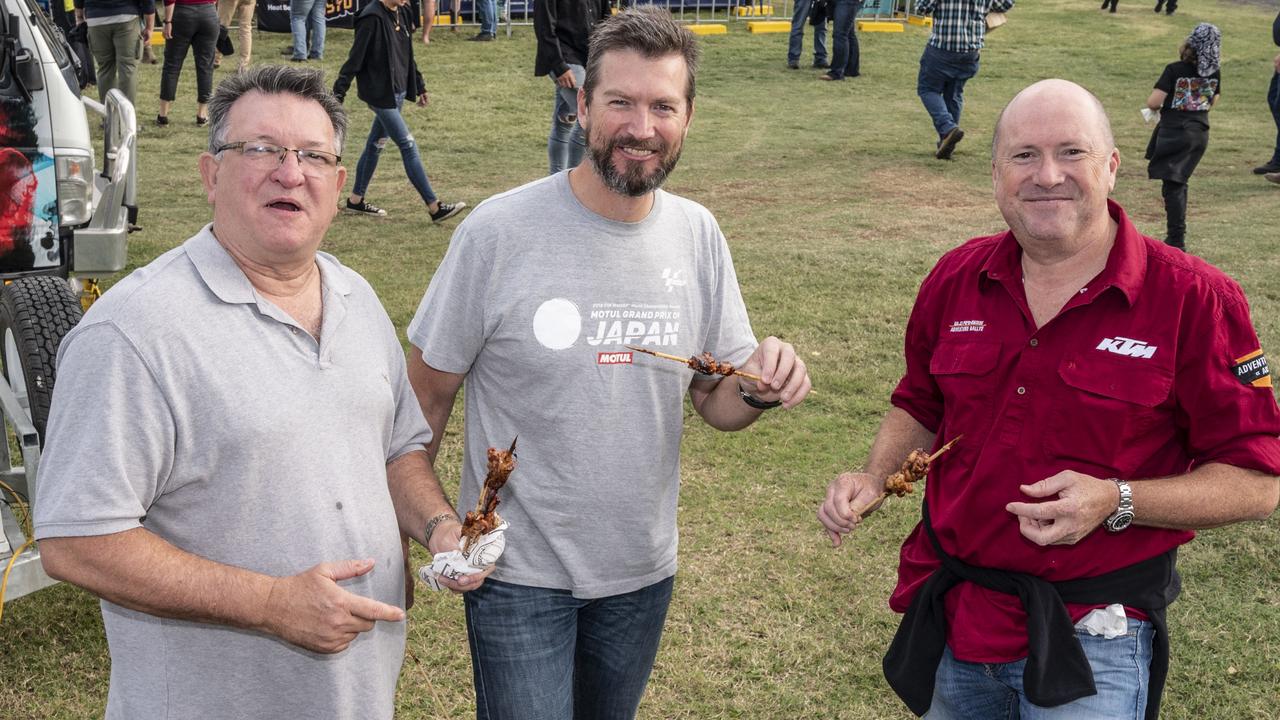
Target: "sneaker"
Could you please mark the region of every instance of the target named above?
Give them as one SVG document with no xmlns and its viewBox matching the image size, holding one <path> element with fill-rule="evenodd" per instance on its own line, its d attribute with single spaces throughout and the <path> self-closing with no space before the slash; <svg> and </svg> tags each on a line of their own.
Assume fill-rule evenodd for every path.
<svg viewBox="0 0 1280 720">
<path fill-rule="evenodd" d="M 169 120 L 167 116 L 163 115 L 157 115 L 156 120 L 156 126 L 166 126 L 169 124 Z"/>
<path fill-rule="evenodd" d="M 451 203 L 439 202 L 437 211 L 429 213 L 433 223 L 439 223 L 457 214 L 462 210 L 467 207 L 467 203 L 463 201 Z"/>
<path fill-rule="evenodd" d="M 296 63 L 302 63 L 306 62 L 307 58 L 303 57 L 291 57 L 289 61 Z"/>
<path fill-rule="evenodd" d="M 942 137 L 935 153 L 935 158 L 947 160 L 951 159 L 956 145 L 964 138 L 964 131 L 957 126 Z"/>
<path fill-rule="evenodd" d="M 495 40 L 495 34 L 485 33 L 482 32 L 468 39 L 468 41 L 475 41 L 484 42 L 491 41 Z"/>
<path fill-rule="evenodd" d="M 1273 162 L 1268 162 L 1260 166 L 1253 168 L 1252 173 L 1258 175 L 1264 175 L 1270 173 L 1280 172 L 1280 165 Z"/>
<path fill-rule="evenodd" d="M 386 211 L 370 203 L 367 200 L 363 200 L 359 203 L 352 203 L 350 199 L 347 199 L 344 210 L 346 213 L 382 217 L 387 215 Z"/>
<path fill-rule="evenodd" d="M 1263 176 L 1268 181 L 1273 183 L 1280 184 L 1280 172 L 1276 172 L 1272 173 L 1268 173 Z"/>
<path fill-rule="evenodd" d="M 839 81 L 843 79 L 842 77 L 837 77 L 829 72 L 819 76 L 819 79 L 825 81 Z"/>
<path fill-rule="evenodd" d="M 280 56 L 288 57 L 293 55 L 293 50 L 291 45 L 281 50 Z"/>
<path fill-rule="evenodd" d="M 787 68 L 793 70 L 799 70 L 799 65 L 798 61 L 787 61 Z"/>
</svg>

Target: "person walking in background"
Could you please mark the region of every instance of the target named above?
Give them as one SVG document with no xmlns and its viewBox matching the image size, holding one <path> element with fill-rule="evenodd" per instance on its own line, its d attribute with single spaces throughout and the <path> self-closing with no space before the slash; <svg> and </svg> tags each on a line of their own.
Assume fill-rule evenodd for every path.
<svg viewBox="0 0 1280 720">
<path fill-rule="evenodd" d="M 1221 34 L 1217 27 L 1208 23 L 1200 23 L 1179 48 L 1180 59 L 1166 66 L 1147 101 L 1147 108 L 1160 111 L 1160 120 L 1153 132 L 1146 151 L 1149 178 L 1161 180 L 1167 219 L 1166 245 L 1185 250 L 1187 184 L 1207 146 L 1209 127 L 1208 114 L 1222 92 L 1219 65 Z"/>
<path fill-rule="evenodd" d="M 590 33 L 600 20 L 610 15 L 610 0 L 541 0 L 534 5 L 534 28 L 537 40 L 537 52 L 535 62 L 535 77 L 551 76 L 554 89 L 552 119 L 548 142 L 549 174 L 579 165 L 585 147 L 584 131 L 577 120 L 577 91 L 584 80 Z"/>
<path fill-rule="evenodd" d="M 144 42 L 148 43 L 154 26 L 155 8 L 153 0 L 75 0 L 74 11 L 76 22 L 86 24 L 89 47 L 94 60 L 99 98 L 104 103 L 109 90 L 117 88 L 132 102 L 136 104 L 137 70 Z"/>
<path fill-rule="evenodd" d="M 1117 8 L 1118 0 L 1103 0 L 1101 4 L 1101 9 L 1105 10 L 1109 9 L 1109 13 L 1117 13 Z"/>
<path fill-rule="evenodd" d="M 291 60 L 295 62 L 303 62 L 307 60 L 320 60 L 323 56 L 326 26 L 325 0 L 290 0 L 290 24 L 293 42 Z"/>
<path fill-rule="evenodd" d="M 813 69 L 824 69 L 829 67 L 826 39 L 828 17 L 831 0 L 796 0 L 789 39 L 787 65 L 788 69 L 799 69 L 799 60 L 803 50 L 803 37 L 806 22 L 813 26 Z"/>
<path fill-rule="evenodd" d="M 253 19 L 255 4 L 255 0 L 218 0 L 217 7 L 219 22 L 221 26 L 229 28 L 234 18 L 238 28 L 238 34 L 239 60 L 237 68 L 237 73 L 246 70 L 251 62 Z M 215 65 L 219 65 L 221 54 L 215 54 Z"/>
<path fill-rule="evenodd" d="M 1176 11 L 1178 4 L 1178 0 L 1157 0 L 1154 9 L 1154 13 L 1160 13 L 1163 8 L 1166 15 L 1172 15 Z"/>
<path fill-rule="evenodd" d="M 857 16 L 863 6 L 863 0 L 832 0 L 834 4 L 833 13 L 833 53 L 829 72 L 821 76 L 821 80 L 832 81 L 842 80 L 846 77 L 858 77 L 860 73 L 860 52 L 855 29 Z"/>
<path fill-rule="evenodd" d="M 356 79 L 359 98 L 369 105 L 375 116 L 364 149 L 358 161 L 352 193 L 346 202 L 345 210 L 350 213 L 385 217 L 386 211 L 367 202 L 365 195 L 377 166 L 381 152 L 389 137 L 398 146 L 407 175 L 427 207 L 432 222 L 438 223 L 456 214 L 466 206 L 465 202 L 441 203 L 433 191 L 421 160 L 417 144 L 400 111 L 406 98 L 425 108 L 429 101 L 423 78 L 415 64 L 413 52 L 413 19 L 407 0 L 377 0 L 366 5 L 355 20 L 355 35 L 349 56 L 340 70 L 332 92 L 342 103 L 352 81 Z"/>
<path fill-rule="evenodd" d="M 165 0 L 163 32 L 166 39 L 161 77 L 159 110 L 156 122 L 162 126 L 167 125 L 170 107 L 175 99 L 181 71 L 189 50 L 194 50 L 197 82 L 197 101 L 196 124 L 202 126 L 208 123 L 207 106 L 213 90 L 214 57 L 219 28 L 215 0 Z"/>
<path fill-rule="evenodd" d="M 1014 6 L 1014 0 L 921 0 L 916 5 L 916 13 L 933 16 L 932 31 L 921 58 L 917 84 L 917 93 L 931 118 L 938 137 L 934 158 L 949 160 L 965 134 L 959 124 L 964 101 L 963 93 L 966 82 L 978 73 L 980 50 L 984 45 L 987 15 L 992 12 L 1006 12 Z"/>
<path fill-rule="evenodd" d="M 1252 170 L 1256 174 L 1265 175 L 1267 180 L 1280 184 L 1280 53 L 1273 60 L 1274 72 L 1271 77 L 1267 98 L 1268 105 L 1277 130 L 1275 146 L 1270 160 Z M 1272 30 L 1274 44 L 1280 48 L 1280 14 L 1276 15 Z"/>
</svg>

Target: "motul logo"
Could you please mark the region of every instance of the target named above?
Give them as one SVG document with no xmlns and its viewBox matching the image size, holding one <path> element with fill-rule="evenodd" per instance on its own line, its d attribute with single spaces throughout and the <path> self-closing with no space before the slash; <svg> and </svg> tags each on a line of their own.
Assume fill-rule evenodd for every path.
<svg viewBox="0 0 1280 720">
<path fill-rule="evenodd" d="M 602 352 L 597 354 L 597 362 L 600 365 L 615 364 L 632 364 L 632 352 Z"/>
<path fill-rule="evenodd" d="M 1158 347 L 1147 345 L 1145 341 L 1119 337 L 1114 338 L 1104 338 L 1095 349 L 1100 350 L 1105 350 L 1112 353 L 1132 357 L 1150 359 L 1156 351 Z"/>
</svg>

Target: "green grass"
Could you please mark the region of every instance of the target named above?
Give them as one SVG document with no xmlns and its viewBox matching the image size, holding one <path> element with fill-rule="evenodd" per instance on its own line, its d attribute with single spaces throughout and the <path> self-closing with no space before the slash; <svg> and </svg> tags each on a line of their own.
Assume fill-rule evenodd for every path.
<svg viewBox="0 0 1280 720">
<path fill-rule="evenodd" d="M 786 34 L 751 36 L 735 21 L 728 36 L 708 37 L 694 125 L 670 189 L 705 204 L 718 217 L 730 242 L 756 333 L 782 335 L 804 353 L 819 392 L 795 412 L 772 412 L 746 433 L 717 434 L 690 415 L 683 458 L 681 570 L 664 640 L 641 713 L 643 718 L 909 718 L 880 676 L 880 658 L 897 623 L 885 603 L 896 577 L 897 548 L 918 515 L 918 497 L 892 502 L 838 552 L 827 547 L 812 513 L 834 474 L 860 464 L 901 369 L 902 329 L 920 279 L 940 254 L 968 237 L 1003 228 L 992 198 L 987 150 L 993 120 L 1003 103 L 1032 80 L 1056 76 L 1077 80 L 1097 93 L 1111 112 L 1123 158 L 1116 197 L 1144 232 L 1160 236 L 1164 225 L 1158 183 L 1146 180 L 1142 153 L 1150 132 L 1137 115 L 1156 78 L 1194 23 L 1208 19 L 1223 28 L 1224 98 L 1215 111 L 1209 151 L 1191 183 L 1188 246 L 1242 282 L 1265 346 L 1280 340 L 1280 190 L 1247 172 L 1268 156 L 1275 133 L 1264 99 L 1271 68 L 1270 24 L 1277 6 L 1206 0 L 1185 4 L 1173 18 L 1153 14 L 1146 2 L 1123 1 L 1116 16 L 1099 12 L 1093 0 L 1023 0 L 983 53 L 981 74 L 969 85 L 963 125 L 968 134 L 951 164 L 932 160 L 933 130 L 913 91 L 924 30 L 861 36 L 863 78 L 836 84 L 818 82 L 815 72 L 784 69 Z M 1166 718 L 1280 718 L 1280 520 L 1272 520 L 1205 532 L 1181 554 L 1186 590 L 1170 612 L 1174 652 L 1164 708 Z M 492 44 L 462 42 L 473 31 L 437 29 L 419 60 L 433 95 L 431 108 L 407 113 L 441 197 L 476 201 L 544 174 L 551 82 L 531 76 L 535 44 L 527 27 Z M 62 585 L 9 604 L 0 631 L 0 718 L 81 718 L 101 715 L 110 665 L 94 598 Z M 394 216 L 386 222 L 340 216 L 325 247 L 370 279 L 399 328 L 407 323 L 448 242 L 450 228 L 430 226 L 391 150 L 368 195 Z M 153 127 L 159 67 L 144 68 L 140 92 L 142 233 L 131 237 L 130 263 L 138 267 L 195 232 L 209 217 L 194 166 L 205 139 L 194 125 L 194 78 L 189 63 L 168 130 Z M 398 691 L 401 718 L 462 718 L 472 713 L 471 679 L 459 599 L 422 592 L 410 617 L 409 650 Z M 353 101 L 353 128 L 345 151 L 352 170 L 372 115 Z M 441 475 L 456 488 L 460 447 L 455 424 L 442 452 Z M 329 33 L 325 69 L 336 72 L 350 40 L 346 30 Z M 276 61 L 286 37 L 258 35 L 256 60 Z"/>
</svg>

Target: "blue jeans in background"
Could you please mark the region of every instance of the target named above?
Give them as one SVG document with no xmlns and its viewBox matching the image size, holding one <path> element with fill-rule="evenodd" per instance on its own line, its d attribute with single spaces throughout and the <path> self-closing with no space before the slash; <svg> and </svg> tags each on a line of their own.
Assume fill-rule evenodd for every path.
<svg viewBox="0 0 1280 720">
<path fill-rule="evenodd" d="M 429 205 L 437 201 L 422 163 L 416 142 L 400 112 L 405 97 L 405 93 L 396 93 L 396 108 L 378 108 L 370 106 L 374 114 L 374 120 L 364 149 L 358 161 L 352 194 L 363 197 L 375 172 L 381 151 L 388 137 L 399 147 L 403 163 L 408 177 L 424 202 Z"/>
<path fill-rule="evenodd" d="M 569 68 L 575 80 L 575 88 L 565 88 L 556 83 L 554 69 L 550 75 L 555 91 L 552 120 L 548 143 L 549 173 L 553 174 L 579 165 L 585 149 L 585 135 L 583 129 L 577 120 L 577 94 L 585 79 L 585 69 L 582 65 L 570 64 Z"/>
<path fill-rule="evenodd" d="M 1280 72 L 1273 74 L 1268 93 L 1267 99 L 1270 110 L 1277 128 L 1276 146 L 1269 164 L 1276 165 L 1280 165 Z"/>
<path fill-rule="evenodd" d="M 789 65 L 798 63 L 803 50 L 803 42 L 804 28 L 809 16 L 813 0 L 796 0 L 791 26 L 787 59 Z M 814 65 L 821 65 L 826 63 L 828 56 L 826 41 L 826 19 L 813 27 Z"/>
<path fill-rule="evenodd" d="M 325 9 L 325 0 L 290 0 L 290 24 L 293 41 L 293 59 L 319 59 L 323 57 L 326 24 Z M 310 47 L 308 52 L 307 41 L 308 30 L 311 34 Z"/>
<path fill-rule="evenodd" d="M 655 659 L 673 587 L 673 576 L 631 593 L 589 600 L 574 598 L 569 591 L 525 586 L 487 580 L 479 589 L 463 594 L 477 701 L 477 720 L 631 720 L 635 715 Z"/>
<path fill-rule="evenodd" d="M 480 23 L 480 33 L 496 36 L 497 22 L 497 13 L 496 0 L 477 0 L 474 4 L 476 20 Z"/>
<path fill-rule="evenodd" d="M 1032 704 L 1026 697 L 1023 687 L 1023 674 L 1027 659 L 1007 663 L 972 663 L 956 660 L 948 646 L 939 665 L 931 707 L 925 716 L 925 720 L 965 720 L 971 718 L 990 720 L 1143 720 L 1146 708 L 1154 631 L 1151 623 L 1130 618 L 1126 635 L 1109 639 L 1078 630 L 1077 635 L 1093 672 L 1097 694 L 1055 707 L 1044 707 Z"/>
<path fill-rule="evenodd" d="M 835 0 L 833 16 L 833 52 L 829 74 L 834 79 L 842 79 L 846 77 L 857 77 L 860 73 L 860 51 L 855 29 L 856 18 L 863 4 L 863 0 Z"/>
<path fill-rule="evenodd" d="M 966 81 L 977 74 L 979 66 L 979 51 L 960 53 L 943 50 L 927 44 L 920 61 L 917 87 L 917 93 L 932 119 L 935 129 L 940 137 L 945 135 L 958 126 L 963 105 L 963 92 Z"/>
</svg>

